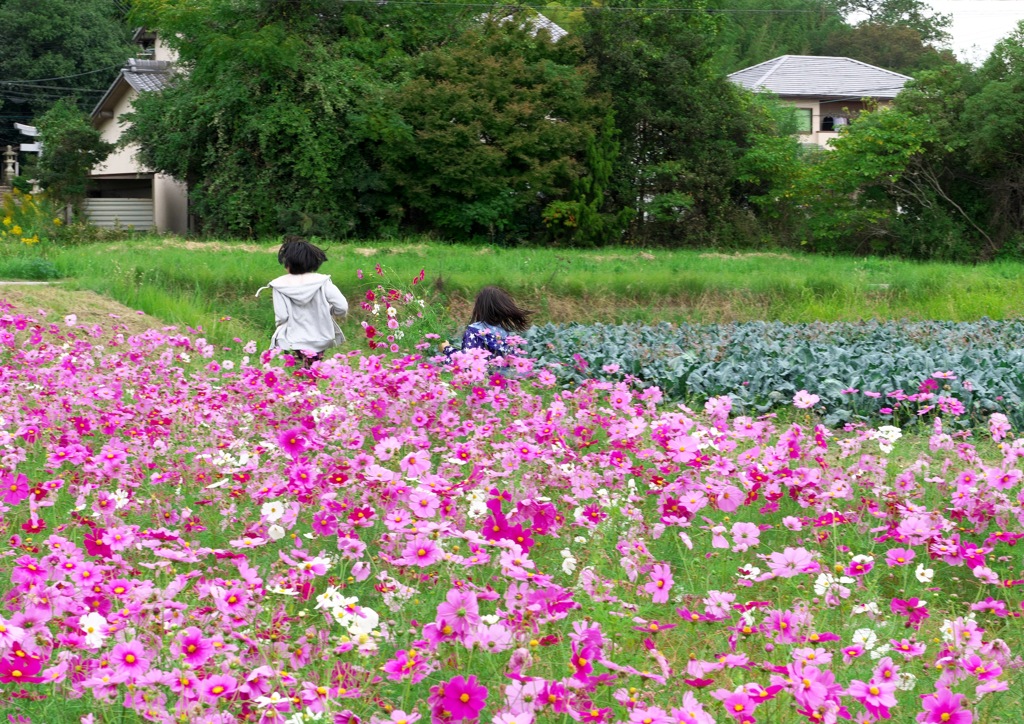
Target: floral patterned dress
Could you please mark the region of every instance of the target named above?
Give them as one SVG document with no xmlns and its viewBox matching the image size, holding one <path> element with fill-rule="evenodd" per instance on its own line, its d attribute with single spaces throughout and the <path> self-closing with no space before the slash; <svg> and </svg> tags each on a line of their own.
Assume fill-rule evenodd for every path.
<svg viewBox="0 0 1024 724">
<path fill-rule="evenodd" d="M 510 352 L 507 340 L 510 333 L 502 327 L 482 322 L 474 322 L 467 327 L 462 340 L 461 351 L 466 351 L 472 349 L 483 349 L 488 351 L 492 357 L 497 356 L 505 356 Z M 458 350 L 452 346 L 445 352 L 449 356 Z"/>
</svg>

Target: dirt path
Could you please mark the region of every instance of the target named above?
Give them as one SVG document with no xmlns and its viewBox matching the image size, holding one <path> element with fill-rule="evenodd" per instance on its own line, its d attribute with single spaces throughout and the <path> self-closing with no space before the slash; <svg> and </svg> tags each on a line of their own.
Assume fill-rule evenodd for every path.
<svg viewBox="0 0 1024 724">
<path fill-rule="evenodd" d="M 5 301 L 13 305 L 17 311 L 48 321 L 63 323 L 65 315 L 76 314 L 78 324 L 100 324 L 109 329 L 115 325 L 123 325 L 130 334 L 137 334 L 149 329 L 159 329 L 167 325 L 158 319 L 133 310 L 113 300 L 90 291 L 70 290 L 56 285 L 0 282 L 0 301 Z"/>
</svg>

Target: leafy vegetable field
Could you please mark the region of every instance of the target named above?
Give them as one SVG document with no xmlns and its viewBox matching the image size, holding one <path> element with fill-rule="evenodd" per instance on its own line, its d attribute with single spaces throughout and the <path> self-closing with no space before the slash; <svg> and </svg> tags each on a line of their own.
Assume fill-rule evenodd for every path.
<svg viewBox="0 0 1024 724">
<path fill-rule="evenodd" d="M 995 410 L 1006 414 L 1019 424 L 1024 420 L 1024 322 L 983 320 L 978 322 L 886 322 L 793 324 L 758 322 L 715 325 L 547 325 L 530 330 L 525 353 L 553 369 L 564 383 L 579 383 L 592 377 L 611 381 L 634 377 L 642 385 L 657 386 L 668 399 L 701 402 L 713 396 L 730 395 L 736 408 L 750 414 L 768 411 L 790 401 L 798 390 L 811 390 L 821 398 L 816 407 L 830 426 L 857 420 L 883 420 L 900 425 L 923 419 L 932 420 L 940 411 L 959 419 L 961 425 L 977 424 Z"/>
</svg>

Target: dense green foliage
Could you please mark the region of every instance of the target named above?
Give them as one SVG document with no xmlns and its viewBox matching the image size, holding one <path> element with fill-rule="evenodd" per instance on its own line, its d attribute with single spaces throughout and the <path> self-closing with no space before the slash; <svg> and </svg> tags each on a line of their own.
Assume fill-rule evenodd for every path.
<svg viewBox="0 0 1024 724">
<path fill-rule="evenodd" d="M 70 98 L 84 111 L 90 110 L 132 52 L 129 42 L 131 31 L 125 19 L 126 3 L 115 0 L 0 0 L 0 105 L 8 122 L 0 124 L 0 145 L 19 143 L 24 140 L 12 127 L 11 119 L 26 123 L 44 112 L 58 99 Z"/>
<path fill-rule="evenodd" d="M 980 70 L 955 65 L 919 75 L 896 100 L 893 108 L 863 115 L 835 143 L 835 151 L 780 175 L 772 193 L 801 208 L 799 228 L 803 241 L 816 250 L 862 253 L 894 253 L 909 257 L 972 261 L 1024 254 L 1024 205 L 1020 189 L 1024 168 L 1018 149 L 1024 138 L 1024 31 L 1019 29 L 1002 42 Z"/>
<path fill-rule="evenodd" d="M 336 238 L 438 234 L 452 240 L 592 246 L 614 243 L 751 248 L 767 243 L 827 252 L 893 254 L 914 258 L 966 261 L 1024 254 L 1024 167 L 1017 151 L 1024 129 L 1024 33 L 1011 34 L 979 70 L 957 64 L 941 46 L 951 22 L 919 0 L 780 0 L 769 9 L 752 0 L 611 0 L 593 8 L 544 8 L 571 33 L 558 41 L 540 27 L 534 9 L 501 7 L 488 14 L 476 3 L 339 3 L 332 0 L 210 0 L 199 7 L 183 0 L 139 0 L 134 21 L 157 30 L 179 53 L 181 71 L 173 88 L 138 99 L 130 135 L 148 166 L 190 183 L 192 209 L 209 234 L 256 237 L 293 232 Z M 783 54 L 844 54 L 916 77 L 891 110 L 862 114 L 826 154 L 801 152 L 786 108 L 736 88 L 724 73 Z"/>
<path fill-rule="evenodd" d="M 628 374 L 659 388 L 671 399 L 693 402 L 728 394 L 746 415 L 769 411 L 791 399 L 798 390 L 811 390 L 820 395 L 829 425 L 883 417 L 900 426 L 915 422 L 936 407 L 937 398 L 903 400 L 924 390 L 961 399 L 975 422 L 995 410 L 1008 414 L 1019 424 L 1024 421 L 1024 352 L 1019 346 L 1024 323 L 986 320 L 977 323 L 889 322 L 792 324 L 755 322 L 727 325 L 686 325 L 628 326 L 582 325 L 537 327 L 528 332 L 527 354 L 546 364 L 554 364 L 563 382 L 572 385 L 593 377 L 617 380 Z M 935 379 L 932 374 L 956 370 L 955 379 Z"/>
<path fill-rule="evenodd" d="M 90 125 L 89 118 L 69 101 L 63 100 L 55 104 L 38 119 L 40 141 L 44 144 L 45 152 L 28 172 L 47 193 L 50 199 L 60 204 L 70 204 L 78 213 L 86 195 L 88 171 L 94 166 L 104 161 L 115 146 L 103 140 L 99 132 Z"/>
<path fill-rule="evenodd" d="M 565 204 L 579 179 L 595 174 L 585 168 L 585 152 L 596 135 L 608 98 L 589 93 L 590 68 L 582 64 L 579 45 L 569 40 L 554 44 L 545 29 L 538 32 L 527 15 L 476 24 L 455 40 L 418 56 L 410 80 L 394 91 L 394 106 L 409 131 L 382 148 L 387 175 L 409 206 L 408 224 L 422 230 L 436 229 L 455 237 L 482 234 L 493 240 L 511 234 L 516 238 L 537 237 L 542 233 L 542 216 L 551 203 Z"/>
</svg>

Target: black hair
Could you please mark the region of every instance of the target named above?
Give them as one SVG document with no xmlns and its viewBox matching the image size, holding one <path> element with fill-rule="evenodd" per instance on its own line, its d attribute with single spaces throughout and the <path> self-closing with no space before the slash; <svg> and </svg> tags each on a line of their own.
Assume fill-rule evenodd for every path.
<svg viewBox="0 0 1024 724">
<path fill-rule="evenodd" d="M 509 331 L 522 332 L 526 331 L 530 325 L 529 317 L 535 312 L 519 307 L 508 292 L 498 286 L 487 286 L 480 290 L 475 300 L 472 315 L 471 323 L 482 322 L 501 327 Z"/>
<path fill-rule="evenodd" d="M 317 271 L 322 264 L 327 261 L 327 256 L 322 249 L 312 244 L 302 237 L 296 236 L 286 236 L 283 243 L 278 252 L 278 261 L 292 274 L 301 274 Z"/>
</svg>

